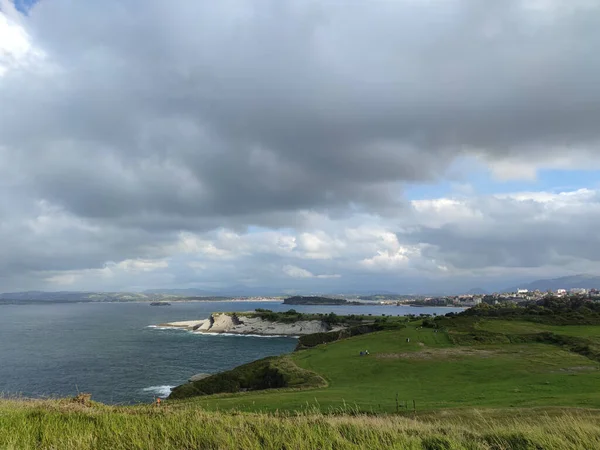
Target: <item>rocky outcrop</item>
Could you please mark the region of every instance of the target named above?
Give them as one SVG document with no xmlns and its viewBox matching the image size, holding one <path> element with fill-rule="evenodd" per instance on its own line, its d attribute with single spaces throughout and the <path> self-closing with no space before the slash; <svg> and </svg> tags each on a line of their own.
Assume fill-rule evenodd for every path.
<svg viewBox="0 0 600 450">
<path fill-rule="evenodd" d="M 211 376 L 211 374 L 203 373 L 198 373 L 189 378 L 189 382 L 192 382 L 199 381 L 206 378 Z"/>
<path fill-rule="evenodd" d="M 320 320 L 300 321 L 291 323 L 275 322 L 264 320 L 258 317 L 244 316 L 239 316 L 235 314 L 215 313 L 207 319 L 195 321 L 174 322 L 158 325 L 161 327 L 170 327 L 183 328 L 196 333 L 226 333 L 246 335 L 256 334 L 257 335 L 276 335 L 295 336 L 339 330 L 345 327 L 331 327 L 326 323 Z"/>
</svg>

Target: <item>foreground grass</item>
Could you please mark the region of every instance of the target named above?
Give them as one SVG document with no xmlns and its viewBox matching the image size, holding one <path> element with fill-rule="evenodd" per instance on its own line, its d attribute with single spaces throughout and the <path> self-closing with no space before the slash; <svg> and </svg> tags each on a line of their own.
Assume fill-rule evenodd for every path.
<svg viewBox="0 0 600 450">
<path fill-rule="evenodd" d="M 364 412 L 395 412 L 413 408 L 413 399 L 417 411 L 445 408 L 506 408 L 556 406 L 568 406 L 600 408 L 600 363 L 554 345 L 536 343 L 516 344 L 488 344 L 468 346 L 454 346 L 446 333 L 418 327 L 413 324 L 404 329 L 368 334 L 294 353 L 290 357 L 299 367 L 318 373 L 327 381 L 328 387 L 309 390 L 276 390 L 193 398 L 185 401 L 212 410 L 232 409 L 269 412 L 280 410 L 296 411 L 316 406 L 325 411 L 350 405 Z M 359 356 L 361 350 L 369 350 L 370 356 Z"/>
<path fill-rule="evenodd" d="M 223 449 L 349 449 L 372 448 L 411 449 L 585 449 L 600 448 L 600 414 L 595 411 L 578 410 L 520 411 L 443 411 L 415 417 L 350 415 L 323 415 L 315 411 L 296 415 L 275 415 L 232 412 L 227 414 L 190 408 L 154 407 L 113 407 L 98 405 L 85 406 L 71 403 L 65 400 L 45 401 L 20 401 L 2 400 L 0 404 L 0 449 L 188 449 L 206 448 Z"/>
</svg>

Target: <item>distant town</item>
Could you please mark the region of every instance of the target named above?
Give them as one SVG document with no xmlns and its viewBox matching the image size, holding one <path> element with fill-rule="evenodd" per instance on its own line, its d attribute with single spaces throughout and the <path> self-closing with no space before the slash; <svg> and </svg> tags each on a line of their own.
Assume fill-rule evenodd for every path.
<svg viewBox="0 0 600 450">
<path fill-rule="evenodd" d="M 532 303 L 548 297 L 576 297 L 600 301 L 600 288 L 581 288 L 536 290 L 512 288 L 510 292 L 486 293 L 479 289 L 475 289 L 463 294 L 441 295 L 394 294 L 390 293 L 366 295 L 356 294 L 315 294 L 304 296 L 277 295 L 265 296 L 191 295 L 192 290 L 180 290 L 161 292 L 128 293 L 124 292 L 54 292 L 35 291 L 11 293 L 0 293 L 0 304 L 91 302 L 147 302 L 154 306 L 165 306 L 173 302 L 208 301 L 227 301 L 280 302 L 291 305 L 329 305 L 333 306 L 374 305 L 456 307 L 470 307 L 482 304 L 496 305 L 501 304 L 508 305 L 513 304 L 518 305 Z M 600 282 L 600 277 L 596 277 L 594 281 Z"/>
<path fill-rule="evenodd" d="M 486 294 L 470 294 L 424 297 L 420 296 L 409 296 L 399 297 L 387 295 L 351 298 L 347 296 L 347 300 L 367 301 L 371 303 L 375 302 L 384 305 L 435 306 L 472 307 L 483 303 L 492 305 L 503 304 L 513 304 L 517 305 L 537 301 L 549 297 L 560 297 L 577 296 L 600 301 L 600 289 L 571 288 L 573 289 L 558 289 L 554 291 L 550 290 L 547 291 L 520 289 L 514 292 L 509 292 Z"/>
</svg>

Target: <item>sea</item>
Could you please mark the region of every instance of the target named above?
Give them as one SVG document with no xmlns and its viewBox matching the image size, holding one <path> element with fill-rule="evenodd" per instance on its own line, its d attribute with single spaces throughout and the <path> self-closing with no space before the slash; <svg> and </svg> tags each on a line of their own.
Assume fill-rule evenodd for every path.
<svg viewBox="0 0 600 450">
<path fill-rule="evenodd" d="M 207 318 L 214 311 L 251 311 L 257 308 L 285 311 L 292 308 L 300 312 L 348 314 L 397 315 L 459 312 L 461 308 L 390 306 L 377 305 L 359 306 L 286 306 L 281 302 L 221 301 L 216 302 L 176 302 L 168 306 L 151 306 L 147 303 L 65 303 L 0 305 L 0 395 L 7 397 L 49 398 L 73 396 L 81 392 L 93 394 L 91 399 L 109 404 L 132 404 L 149 402 L 168 395 L 172 387 L 186 382 L 193 374 L 220 372 L 263 357 L 292 352 L 298 340 L 291 337 L 272 337 L 196 334 L 184 330 L 166 329 L 156 325 L 167 322 Z"/>
</svg>

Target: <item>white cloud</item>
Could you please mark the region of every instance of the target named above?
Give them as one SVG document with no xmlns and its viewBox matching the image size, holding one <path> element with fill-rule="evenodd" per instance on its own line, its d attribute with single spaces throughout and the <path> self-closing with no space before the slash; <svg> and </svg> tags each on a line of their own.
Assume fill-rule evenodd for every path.
<svg viewBox="0 0 600 450">
<path fill-rule="evenodd" d="M 224 260 L 230 260 L 241 256 L 234 251 L 219 246 L 222 240 L 216 242 L 198 237 L 192 233 L 186 232 L 180 233 L 179 241 L 175 248 L 185 253 L 195 254 L 196 256 L 205 257 L 209 259 Z M 225 235 L 225 241 L 227 237 L 232 235 Z"/>
<path fill-rule="evenodd" d="M 62 274 L 58 274 L 49 277 L 45 280 L 52 285 L 63 286 L 68 286 L 72 285 L 77 281 L 78 277 L 76 274 L 70 273 L 66 273 Z"/>
<path fill-rule="evenodd" d="M 291 265 L 287 265 L 282 268 L 282 271 L 288 276 L 294 278 L 301 278 L 299 279 L 310 278 L 327 279 L 334 278 L 339 278 L 342 276 L 338 274 L 324 274 L 316 275 L 305 269 L 295 266 Z"/>
<path fill-rule="evenodd" d="M 296 252 L 300 257 L 310 259 L 331 259 L 339 255 L 344 250 L 345 244 L 344 242 L 336 238 L 330 236 L 326 233 L 322 231 L 317 231 L 313 232 L 308 232 L 300 233 L 296 240 L 297 245 L 295 249 Z"/>
<path fill-rule="evenodd" d="M 289 265 L 285 265 L 282 269 L 285 274 L 293 278 L 311 278 L 315 276 L 312 273 L 305 269 L 300 268 L 296 266 Z"/>
<path fill-rule="evenodd" d="M 21 14 L 17 11 L 9 0 L 0 0 L 0 77 L 15 69 L 31 67 L 37 65 L 44 60 L 45 56 L 41 50 L 34 47 L 27 32 L 20 22 Z"/>
<path fill-rule="evenodd" d="M 129 259 L 118 263 L 114 266 L 118 269 L 127 272 L 151 272 L 160 269 L 168 268 L 169 266 L 168 262 L 164 260 L 152 261 L 154 260 L 145 260 L 137 259 L 133 260 Z"/>
<path fill-rule="evenodd" d="M 445 208 L 420 208 L 412 219 L 417 227 L 399 233 L 400 238 L 422 245 L 422 254 L 425 259 L 437 261 L 449 271 L 457 276 L 479 273 L 513 275 L 532 272 L 554 274 L 574 270 L 588 271 L 600 268 L 600 243 L 594 230 L 600 220 L 600 192 L 588 189 L 564 192 L 523 192 L 466 198 L 460 200 L 438 199 L 430 202 L 446 205 L 451 204 L 464 213 L 451 215 L 449 220 Z"/>
<path fill-rule="evenodd" d="M 378 251 L 376 255 L 361 261 L 361 265 L 367 269 L 376 270 L 394 270 L 404 268 L 408 268 L 411 258 L 420 256 L 417 250 L 402 247 L 394 251 Z"/>
<path fill-rule="evenodd" d="M 71 270 L 46 274 L 45 279 L 49 286 L 68 286 L 72 288 L 97 283 L 107 286 L 117 286 L 125 280 L 132 286 L 157 285 L 154 283 L 173 283 L 177 286 L 209 286 L 221 288 L 237 283 L 258 286 L 284 286 L 291 282 L 296 290 L 319 279 L 337 287 L 336 280 L 343 279 L 346 284 L 368 274 L 370 286 L 408 286 L 428 280 L 423 286 L 457 282 L 482 277 L 489 281 L 505 279 L 508 286 L 512 277 L 558 275 L 600 269 L 600 243 L 594 231 L 600 221 L 600 192 L 590 189 L 560 192 L 534 191 L 493 195 L 419 200 L 411 203 L 411 208 L 388 218 L 362 216 L 357 227 L 353 220 L 334 220 L 325 216 L 312 218 L 309 230 L 277 230 L 263 229 L 245 233 L 224 228 L 203 233 L 180 233 L 176 245 L 168 244 L 157 252 L 166 256 L 159 258 L 128 258 L 97 269 Z M 62 212 L 45 206 L 36 227 L 43 234 L 70 224 Z M 54 225 L 53 213 L 66 225 Z"/>
</svg>

